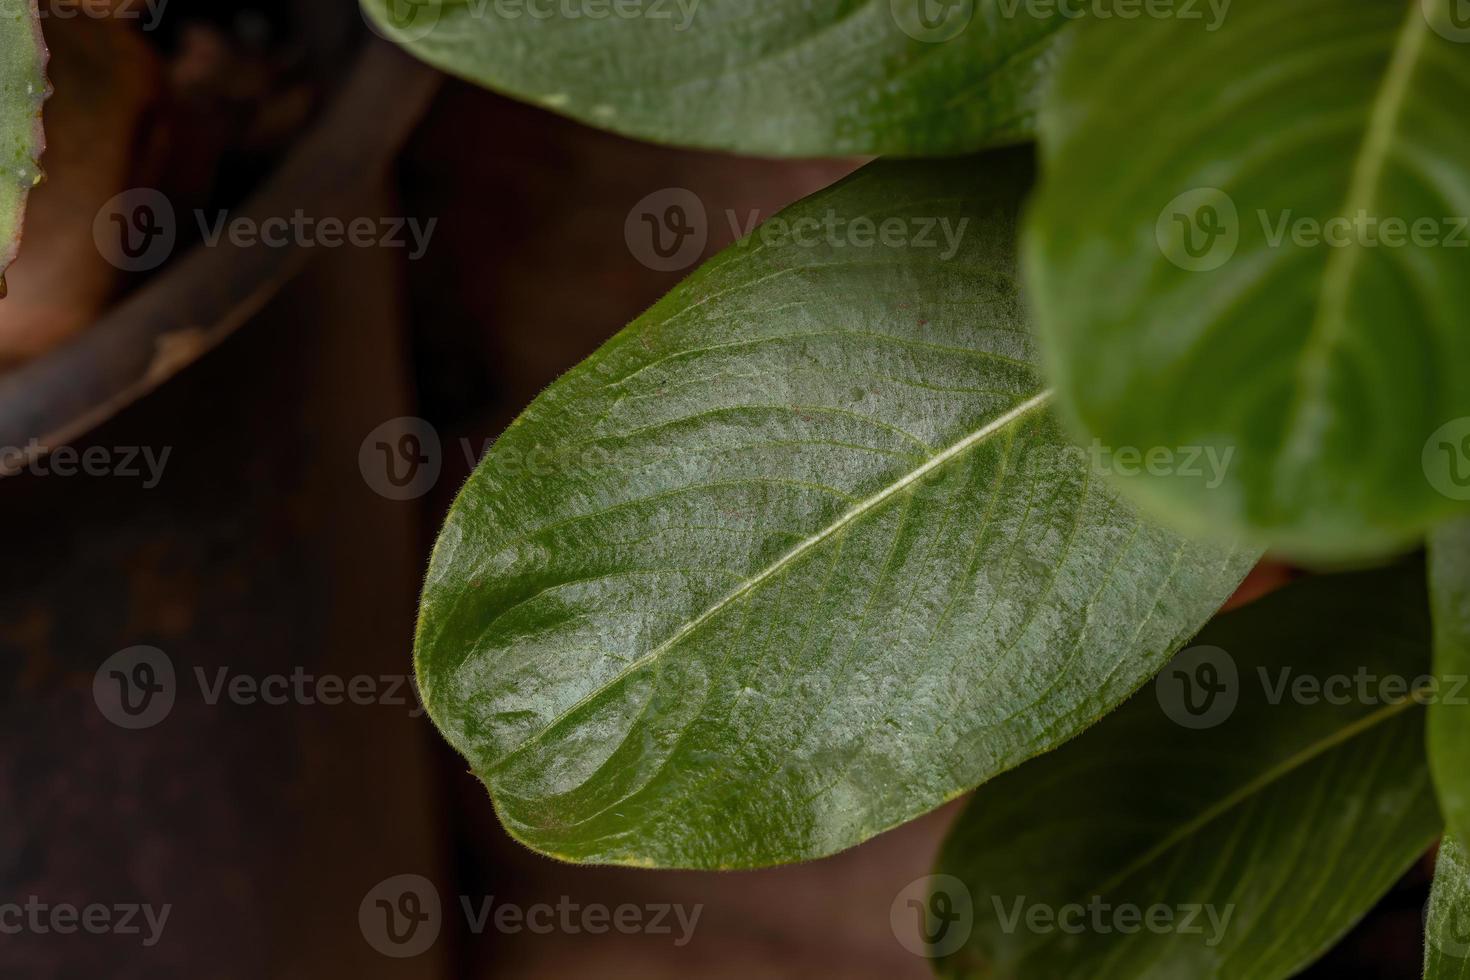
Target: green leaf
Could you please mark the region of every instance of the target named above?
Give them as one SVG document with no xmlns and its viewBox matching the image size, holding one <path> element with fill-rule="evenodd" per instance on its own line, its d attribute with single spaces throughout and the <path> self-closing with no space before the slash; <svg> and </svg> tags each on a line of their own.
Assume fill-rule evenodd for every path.
<svg viewBox="0 0 1470 980">
<path fill-rule="evenodd" d="M 1470 129 L 1458 124 L 1470 94 L 1470 30 L 1456 31 L 1447 1 L 1237 0 L 1217 32 L 1180 19 L 1090 20 L 1070 33 L 1040 120 L 1045 172 L 1025 235 L 1025 264 L 1052 375 L 1069 421 L 1104 447 L 1206 447 L 1233 458 L 1225 479 L 1141 470 L 1123 476 L 1128 491 L 1172 523 L 1195 532 L 1237 532 L 1311 559 L 1350 559 L 1414 545 L 1428 527 L 1465 509 L 1470 498 L 1470 341 L 1463 314 L 1470 305 Z"/>
<path fill-rule="evenodd" d="M 935 164 L 877 164 L 791 208 L 715 259 L 541 396 L 498 442 L 455 504 L 431 564 L 417 644 L 419 678 L 432 717 L 489 787 L 507 829 L 536 850 L 571 860 L 701 868 L 769 865 L 832 854 L 913 817 L 1076 734 L 1143 684 L 1230 594 L 1254 556 L 1187 542 L 1138 520 L 1066 445 L 1049 414 L 1017 292 L 1013 234 L 1031 155 L 1012 151 L 986 158 Z"/>
<path fill-rule="evenodd" d="M 1432 842 L 1441 827 L 1423 751 L 1424 711 L 1405 691 L 1428 671 L 1429 626 L 1420 565 L 1368 574 L 1312 579 L 1219 618 L 1146 690 L 1082 738 L 983 787 L 960 817 L 940 856 L 938 870 L 965 883 L 975 922 L 966 944 L 939 964 L 947 976 L 996 978 L 1289 977 L 1328 949 Z"/>
<path fill-rule="evenodd" d="M 1435 642 L 1435 670 L 1440 682 L 1440 696 L 1431 703 L 1429 711 L 1429 757 L 1449 830 L 1463 838 L 1470 829 L 1470 521 L 1458 521 L 1434 530 L 1429 542 L 1430 593 L 1432 602 Z"/>
<path fill-rule="evenodd" d="M 589 124 L 640 139 L 766 155 L 949 155 L 1031 138 L 1039 83 L 1049 65 L 1052 37 L 1066 21 L 1052 6 L 1005 0 L 593 0 L 573 7 L 601 6 L 629 13 L 571 17 L 558 13 L 565 5 L 544 0 L 362 0 L 374 28 L 438 68 Z"/>
<path fill-rule="evenodd" d="M 1464 844 L 1454 836 L 1446 835 L 1440 846 L 1427 913 L 1425 962 L 1424 975 L 1427 980 L 1470 980 L 1470 864 Z"/>
<path fill-rule="evenodd" d="M 19 250 L 25 204 L 30 191 L 43 178 L 38 161 L 45 144 L 40 112 L 49 90 L 45 75 L 47 52 L 40 30 L 38 9 L 34 0 L 24 3 L 9 3 L 0 17 L 0 160 L 6 171 L 0 179 L 0 296 L 4 296 L 4 274 Z"/>
</svg>

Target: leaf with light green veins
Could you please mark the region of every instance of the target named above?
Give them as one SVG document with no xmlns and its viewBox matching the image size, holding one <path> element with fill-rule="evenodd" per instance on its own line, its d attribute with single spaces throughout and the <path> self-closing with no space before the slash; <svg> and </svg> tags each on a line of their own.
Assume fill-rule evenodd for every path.
<svg viewBox="0 0 1470 980">
<path fill-rule="evenodd" d="M 937 863 L 939 872 L 963 881 L 965 890 L 949 884 L 948 907 L 973 913 L 973 930 L 956 933 L 939 972 L 958 978 L 1286 978 L 1317 958 L 1357 921 L 1431 843 L 1442 827 L 1423 751 L 1425 711 L 1409 692 L 1422 690 L 1429 667 L 1429 624 L 1421 564 L 1386 571 L 1307 580 L 1218 619 L 1145 690 L 1086 735 L 982 788 L 957 821 Z"/>
<path fill-rule="evenodd" d="M 1440 844 L 1426 920 L 1425 980 L 1470 980 L 1470 864 L 1464 844 L 1457 838 L 1447 834 Z"/>
<path fill-rule="evenodd" d="M 830 854 L 910 819 L 1079 732 L 1143 684 L 1229 595 L 1254 558 L 1233 549 L 1194 545 L 1137 519 L 1066 445 L 1049 413 L 1017 291 L 1013 240 L 1017 205 L 1030 181 L 1030 153 L 936 164 L 877 164 L 789 209 L 715 259 L 535 401 L 483 461 L 452 510 L 429 571 L 417 645 L 418 674 L 431 716 L 489 787 L 506 828 L 534 849 L 570 860 L 705 868 L 771 865 Z"/>
<path fill-rule="evenodd" d="M 40 111 L 49 90 L 45 75 L 47 51 L 41 35 L 38 10 L 35 0 L 7 3 L 0 15 L 0 161 L 7 171 L 0 178 L 0 296 L 4 296 L 4 274 L 19 249 L 26 200 L 31 190 L 42 178 L 39 159 L 45 145 Z"/>
<path fill-rule="evenodd" d="M 1052 3 L 1016 0 L 613 0 L 597 17 L 586 14 L 596 3 L 553 0 L 362 0 L 374 29 L 440 69 L 592 125 L 644 140 L 767 155 L 950 155 L 1032 138 L 1039 83 L 1050 65 L 1052 38 L 1067 21 Z"/>
<path fill-rule="evenodd" d="M 1442 694 L 1431 703 L 1429 713 L 1429 756 L 1449 830 L 1463 838 L 1470 832 L 1470 521 L 1457 521 L 1434 530 L 1429 539 L 1429 565 L 1435 639 L 1435 670 Z"/>
<path fill-rule="evenodd" d="M 1470 26 L 1455 26 L 1449 0 L 1235 0 L 1218 31 L 1181 19 L 1090 19 L 1068 33 L 1040 123 L 1045 173 L 1026 226 L 1024 263 L 1050 370 L 1068 421 L 1104 448 L 1206 447 L 1233 458 L 1224 481 L 1114 467 L 1130 494 L 1176 526 L 1200 533 L 1247 532 L 1253 539 L 1311 559 L 1348 559 L 1413 546 L 1438 521 L 1465 511 L 1470 500 L 1470 247 L 1470 130 L 1460 123 L 1470 99 Z"/>
</svg>

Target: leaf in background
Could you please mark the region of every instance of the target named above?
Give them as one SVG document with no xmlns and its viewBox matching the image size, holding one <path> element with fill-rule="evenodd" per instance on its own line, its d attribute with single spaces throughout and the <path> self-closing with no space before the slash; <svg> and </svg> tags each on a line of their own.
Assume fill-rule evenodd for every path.
<svg viewBox="0 0 1470 980">
<path fill-rule="evenodd" d="M 567 18 L 545 4 L 534 17 L 523 0 L 362 0 L 373 29 L 446 71 L 600 128 L 647 140 L 767 155 L 951 155 L 1031 137 L 1039 83 L 1049 63 L 1052 37 L 1066 21 L 1052 7 L 1042 14 L 1024 0 L 757 0 L 619 0 L 634 16 Z"/>
<path fill-rule="evenodd" d="M 1425 980 L 1467 980 L 1470 976 L 1470 866 L 1464 844 L 1457 838 L 1447 834 L 1440 844 L 1426 920 Z"/>
<path fill-rule="evenodd" d="M 1216 620 L 1156 681 L 1084 737 L 985 786 L 962 812 L 936 868 L 966 883 L 975 921 L 968 943 L 939 965 L 943 975 L 992 978 L 1287 978 L 1325 952 L 1432 842 L 1441 827 L 1423 751 L 1424 711 L 1404 692 L 1429 669 L 1429 630 L 1421 567 L 1417 565 L 1366 574 L 1308 579 Z M 1115 918 L 1122 907 L 1141 910 L 1132 920 Z M 1183 918 L 1193 905 L 1202 909 L 1187 927 Z M 1374 678 L 1359 689 L 1359 670 Z M 1082 921 L 1067 906 L 1083 905 Z M 1051 923 L 1033 908 L 1051 909 Z"/>
<path fill-rule="evenodd" d="M 1257 539 L 1308 558 L 1349 558 L 1406 546 L 1470 501 L 1470 334 L 1463 319 L 1470 304 L 1470 130 L 1459 124 L 1470 92 L 1470 30 L 1456 38 L 1448 0 L 1403 2 L 1236 0 L 1217 32 L 1181 19 L 1093 20 L 1070 32 L 1040 121 L 1045 171 L 1026 229 L 1023 260 L 1053 378 L 1067 418 L 1106 448 L 1204 446 L 1234 457 L 1224 483 L 1138 473 L 1123 481 L 1130 493 L 1173 523 L 1197 532 L 1248 531 Z"/>
<path fill-rule="evenodd" d="M 1232 593 L 1252 556 L 1189 543 L 1138 520 L 1065 444 L 1047 409 L 1017 291 L 1013 254 L 1016 209 L 1030 178 L 1029 152 L 1013 151 L 978 160 L 872 166 L 783 212 L 745 242 L 725 251 L 535 401 L 477 470 L 451 512 L 428 575 L 417 647 L 419 678 L 433 719 L 488 785 L 506 828 L 534 849 L 570 860 L 703 868 L 771 865 L 831 854 L 908 820 L 1077 733 L 1131 694 Z"/>
<path fill-rule="evenodd" d="M 1431 535 L 1429 543 L 1430 588 L 1435 638 L 1435 670 L 1446 696 L 1431 704 L 1429 712 L 1429 756 L 1443 810 L 1451 832 L 1464 838 L 1470 827 L 1470 521 L 1458 521 L 1436 529 Z"/>
<path fill-rule="evenodd" d="M 25 247 L 14 268 L 9 298 L 0 307 L 0 370 L 50 350 L 90 324 L 114 296 L 120 275 L 94 241 L 94 220 L 107 201 L 148 176 L 140 167 L 138 150 L 155 134 L 163 74 L 157 53 L 133 23 L 118 16 L 76 16 L 51 18 L 46 24 L 51 52 L 49 71 L 56 92 L 44 107 L 47 138 L 45 182 L 37 187 L 27 206 Z"/>
<path fill-rule="evenodd" d="M 45 144 L 41 118 L 42 107 L 48 91 L 45 73 L 47 54 L 39 23 L 39 14 L 35 0 L 7 4 L 0 16 L 0 160 L 6 172 L 0 180 L 0 296 L 4 296 L 4 273 L 18 252 L 27 196 L 43 176 L 38 161 Z"/>
</svg>

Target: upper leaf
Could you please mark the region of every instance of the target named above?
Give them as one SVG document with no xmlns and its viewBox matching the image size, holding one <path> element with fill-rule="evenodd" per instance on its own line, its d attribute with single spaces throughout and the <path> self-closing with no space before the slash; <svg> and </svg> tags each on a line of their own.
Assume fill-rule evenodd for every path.
<svg viewBox="0 0 1470 980">
<path fill-rule="evenodd" d="M 1234 458 L 1223 484 L 1138 470 L 1124 482 L 1131 492 L 1186 529 L 1239 532 L 1307 557 L 1349 558 L 1406 546 L 1470 499 L 1470 246 L 1470 130 L 1460 124 L 1470 93 L 1470 29 L 1455 28 L 1449 1 L 1236 0 L 1218 32 L 1180 19 L 1094 20 L 1072 31 L 1041 121 L 1046 173 L 1028 224 L 1024 258 L 1052 371 L 1069 418 L 1106 448 L 1207 446 Z"/>
<path fill-rule="evenodd" d="M 774 155 L 947 155 L 1031 137 L 1038 83 L 1049 63 L 1051 37 L 1066 21 L 1052 5 L 1010 0 L 602 0 L 577 4 L 530 0 L 362 0 L 375 28 L 429 62 L 457 75 L 598 127 L 652 141 Z"/>
<path fill-rule="evenodd" d="M 958 977 L 1108 980 L 1145 977 L 1271 980 L 1291 976 L 1326 951 L 1428 847 L 1441 826 L 1423 753 L 1424 712 L 1410 695 L 1428 666 L 1428 628 L 1421 568 L 1416 566 L 1371 574 L 1308 580 L 1220 618 L 1146 690 L 1083 737 L 984 786 L 957 822 L 939 860 L 949 907 L 973 912 L 970 938 L 955 930 L 940 972 Z"/>
<path fill-rule="evenodd" d="M 0 165 L 5 169 L 0 178 L 0 296 L 4 296 L 4 274 L 19 249 L 25 204 L 30 191 L 43 177 L 38 160 L 45 147 L 41 113 L 48 90 L 45 74 L 47 51 L 41 35 L 36 0 L 6 4 L 0 16 Z"/>
<path fill-rule="evenodd" d="M 1470 830 L 1470 521 L 1459 521 L 1435 530 L 1429 541 L 1431 593 L 1434 619 L 1435 649 L 1435 671 L 1445 696 L 1431 705 L 1429 719 L 1429 754 L 1436 785 L 1450 830 L 1463 838 Z"/>
<path fill-rule="evenodd" d="M 1470 859 L 1460 838 L 1447 834 L 1442 841 L 1437 859 L 1426 921 L 1425 980 L 1465 980 L 1470 977 Z"/>
<path fill-rule="evenodd" d="M 710 263 L 540 397 L 500 440 L 456 502 L 434 556 L 422 610 L 417 652 L 420 681 L 432 717 L 488 785 L 508 829 L 537 850 L 575 860 L 702 867 L 769 865 L 830 854 L 913 817 L 1075 734 L 1135 690 L 1229 595 L 1253 556 L 1189 543 L 1138 520 L 1065 444 L 1047 410 L 1014 280 L 1015 210 L 1029 179 L 1029 154 L 926 165 L 878 164 L 795 206 Z"/>
</svg>

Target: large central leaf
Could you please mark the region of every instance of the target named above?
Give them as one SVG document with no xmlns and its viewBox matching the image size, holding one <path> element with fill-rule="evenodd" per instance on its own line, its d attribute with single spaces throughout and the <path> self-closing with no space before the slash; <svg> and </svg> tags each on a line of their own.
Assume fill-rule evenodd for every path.
<svg viewBox="0 0 1470 980">
<path fill-rule="evenodd" d="M 1039 82 L 1050 60 L 1051 37 L 1067 22 L 1053 4 L 992 0 L 619 0 L 590 15 L 596 4 L 548 0 L 362 0 L 376 28 L 430 63 L 473 81 L 605 129 L 654 141 L 777 155 L 934 155 L 966 152 L 1031 136 Z"/>
<path fill-rule="evenodd" d="M 26 199 L 41 177 L 38 160 L 45 146 L 40 113 L 48 91 L 45 73 L 47 54 L 40 30 L 38 9 L 35 0 L 6 3 L 0 15 L 0 167 L 4 168 L 0 180 L 0 296 L 4 296 L 4 273 L 18 251 Z"/>
<path fill-rule="evenodd" d="M 1233 457 L 1223 481 L 1133 467 L 1125 485 L 1157 510 L 1192 530 L 1248 529 L 1262 541 L 1313 557 L 1348 558 L 1414 544 L 1427 527 L 1466 508 L 1470 488 L 1470 328 L 1470 130 L 1462 124 L 1470 88 L 1470 32 L 1454 18 L 1463 0 L 1237 0 L 1217 33 L 1179 19 L 1094 20 L 1073 31 L 1041 120 L 1046 174 L 1028 225 L 1026 268 L 1066 414 L 1107 449 L 1206 446 Z"/>
<path fill-rule="evenodd" d="M 763 234 L 722 254 L 535 402 L 501 439 L 456 503 L 432 563 L 417 649 L 421 683 L 433 718 L 489 786 L 508 829 L 535 848 L 567 859 L 698 867 L 757 866 L 815 857 L 858 843 L 1064 741 L 1127 697 L 1226 599 L 1252 559 L 1234 550 L 1195 546 L 1137 519 L 1064 443 L 1049 413 L 1016 289 L 1013 244 L 1017 205 L 1029 181 L 1029 154 L 1013 152 L 979 161 L 874 166 L 783 213 Z"/>
</svg>

